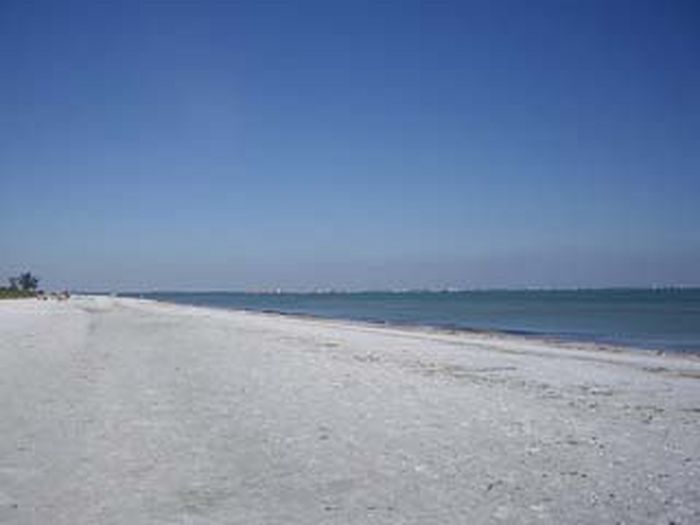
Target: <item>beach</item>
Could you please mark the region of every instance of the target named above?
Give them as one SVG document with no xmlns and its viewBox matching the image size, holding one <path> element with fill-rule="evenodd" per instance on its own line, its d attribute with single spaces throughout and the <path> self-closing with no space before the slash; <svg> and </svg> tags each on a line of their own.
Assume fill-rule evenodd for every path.
<svg viewBox="0 0 700 525">
<path fill-rule="evenodd" d="M 128 298 L 78 296 L 66 301 L 0 300 L 0 522 L 12 524 L 285 524 L 348 523 L 397 524 L 564 523 L 700 523 L 700 359 L 689 355 L 634 351 L 489 334 L 458 333 L 175 305 Z"/>
</svg>

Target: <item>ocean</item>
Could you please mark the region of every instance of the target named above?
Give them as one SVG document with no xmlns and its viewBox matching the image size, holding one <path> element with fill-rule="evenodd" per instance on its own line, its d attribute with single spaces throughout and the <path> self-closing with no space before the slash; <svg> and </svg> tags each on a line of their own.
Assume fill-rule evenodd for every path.
<svg viewBox="0 0 700 525">
<path fill-rule="evenodd" d="M 627 289 L 532 291 L 393 292 L 319 293 L 163 292 L 122 294 L 182 304 L 352 320 L 386 324 L 422 326 L 457 330 L 500 332 L 573 341 L 589 342 L 665 351 L 700 353 L 700 288 L 687 289 Z"/>
</svg>

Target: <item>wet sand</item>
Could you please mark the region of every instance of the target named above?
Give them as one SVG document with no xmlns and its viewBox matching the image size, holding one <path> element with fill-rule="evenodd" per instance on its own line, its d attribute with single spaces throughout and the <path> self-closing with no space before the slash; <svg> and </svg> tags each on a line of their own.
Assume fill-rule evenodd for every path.
<svg viewBox="0 0 700 525">
<path fill-rule="evenodd" d="M 77 297 L 68 301 L 0 300 L 0 522 L 14 524 L 275 524 L 346 523 L 409 524 L 518 523 L 700 523 L 700 360 L 689 356 L 598 349 L 493 335 L 454 334 L 244 312 L 224 311 L 104 297 Z"/>
</svg>

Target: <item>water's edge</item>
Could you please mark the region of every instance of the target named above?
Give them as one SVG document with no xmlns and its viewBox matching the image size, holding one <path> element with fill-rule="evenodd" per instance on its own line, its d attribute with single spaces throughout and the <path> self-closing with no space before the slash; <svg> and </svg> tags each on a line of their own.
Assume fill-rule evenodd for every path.
<svg viewBox="0 0 700 525">
<path fill-rule="evenodd" d="M 498 309 L 489 304 L 488 316 L 483 316 L 483 305 L 468 304 L 472 314 L 482 316 L 482 326 L 467 324 L 469 312 L 461 318 L 455 318 L 453 313 L 428 295 L 423 304 L 413 296 L 407 302 L 406 297 L 374 298 L 364 302 L 355 295 L 329 297 L 290 294 L 280 297 L 268 294 L 247 294 L 231 292 L 206 293 L 159 292 L 119 294 L 126 297 L 140 297 L 167 303 L 270 314 L 310 319 L 337 320 L 366 323 L 370 325 L 421 329 L 449 333 L 461 333 L 518 337 L 567 345 L 578 344 L 612 350 L 619 349 L 692 354 L 700 354 L 700 305 L 695 296 L 685 297 L 680 310 L 678 304 L 660 305 L 636 304 L 615 309 L 593 308 L 585 303 L 585 297 L 579 302 L 567 305 L 571 311 L 553 319 L 549 324 L 559 324 L 563 327 L 574 320 L 577 327 L 600 324 L 610 333 L 596 333 L 591 329 L 589 333 L 561 330 L 543 330 L 487 326 L 483 324 L 508 324 L 508 315 L 500 317 Z M 546 317 L 549 305 L 542 309 L 542 302 L 535 298 L 521 316 L 527 321 L 529 316 L 539 322 Z M 685 331 L 676 334 L 673 329 L 679 311 Z M 274 301 L 291 303 L 286 306 L 271 305 Z M 627 310 L 628 317 L 639 316 L 642 320 L 624 318 Z M 654 321 L 659 325 L 654 333 L 647 325 L 654 327 Z M 508 313 L 508 304 L 498 306 Z M 531 315 L 528 309 L 534 309 L 536 315 Z M 639 310 L 643 306 L 651 311 Z M 697 335 L 694 327 L 697 318 Z"/>
</svg>

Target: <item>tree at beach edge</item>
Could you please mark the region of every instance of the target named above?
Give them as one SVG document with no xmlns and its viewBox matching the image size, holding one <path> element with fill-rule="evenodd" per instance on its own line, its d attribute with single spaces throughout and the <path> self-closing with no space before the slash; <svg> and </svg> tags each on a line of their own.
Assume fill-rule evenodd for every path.
<svg viewBox="0 0 700 525">
<path fill-rule="evenodd" d="M 39 282 L 40 279 L 29 271 L 26 271 L 15 277 L 11 277 L 8 279 L 9 283 L 9 287 L 0 287 L 0 298 L 9 298 L 32 297 L 36 295 Z"/>
</svg>

